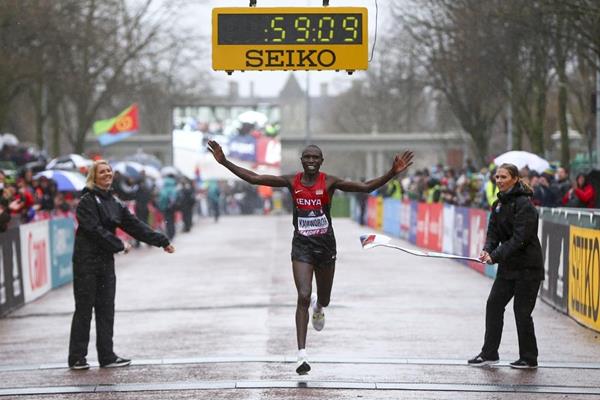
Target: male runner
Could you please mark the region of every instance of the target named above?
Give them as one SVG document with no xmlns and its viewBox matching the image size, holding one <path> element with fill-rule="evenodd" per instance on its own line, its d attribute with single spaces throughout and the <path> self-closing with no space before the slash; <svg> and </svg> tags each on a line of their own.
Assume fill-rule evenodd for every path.
<svg viewBox="0 0 600 400">
<path fill-rule="evenodd" d="M 293 213 L 294 232 L 291 255 L 294 279 L 298 294 L 296 312 L 296 326 L 298 350 L 297 374 L 307 374 L 310 370 L 305 348 L 310 305 L 313 311 L 312 326 L 318 331 L 324 328 L 325 318 L 323 308 L 329 305 L 335 269 L 336 245 L 330 213 L 331 200 L 336 189 L 346 192 L 362 192 L 369 193 L 385 184 L 412 164 L 413 153 L 409 151 L 396 155 L 391 168 L 385 175 L 365 182 L 355 182 L 342 179 L 320 172 L 320 168 L 324 160 L 321 150 L 317 145 L 309 145 L 302 152 L 301 160 L 303 171 L 293 175 L 278 176 L 268 175 L 260 175 L 239 166 L 226 159 L 221 147 L 216 141 L 210 140 L 207 145 L 217 161 L 241 179 L 251 184 L 275 187 L 287 187 L 292 197 L 294 206 Z M 317 294 L 311 294 L 313 273 L 316 281 Z"/>
</svg>

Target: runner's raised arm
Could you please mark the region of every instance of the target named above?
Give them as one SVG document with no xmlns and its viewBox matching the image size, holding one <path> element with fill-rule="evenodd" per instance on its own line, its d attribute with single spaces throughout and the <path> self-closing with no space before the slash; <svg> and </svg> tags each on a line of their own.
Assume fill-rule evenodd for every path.
<svg viewBox="0 0 600 400">
<path fill-rule="evenodd" d="M 386 184 L 390 180 L 400 173 L 406 170 L 411 165 L 414 154 L 410 151 L 406 151 L 401 154 L 396 154 L 391 168 L 387 173 L 379 177 L 363 182 L 348 181 L 339 178 L 331 177 L 334 180 L 331 186 L 332 190 L 338 189 L 345 192 L 366 192 L 368 193 Z"/>
</svg>

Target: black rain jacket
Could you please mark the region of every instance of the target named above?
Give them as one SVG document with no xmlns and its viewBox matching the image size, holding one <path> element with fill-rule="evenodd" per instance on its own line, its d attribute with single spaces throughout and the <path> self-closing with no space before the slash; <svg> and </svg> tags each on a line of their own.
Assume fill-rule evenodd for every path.
<svg viewBox="0 0 600 400">
<path fill-rule="evenodd" d="M 512 189 L 505 193 L 498 193 L 498 199 L 492 206 L 492 210 L 487 232 L 486 242 L 483 249 L 490 254 L 493 262 L 498 264 L 497 276 L 506 279 L 544 279 L 543 258 L 541 245 L 537 235 L 538 231 L 538 212 L 531 200 L 532 192 L 526 189 L 519 181 Z"/>
<path fill-rule="evenodd" d="M 114 265 L 114 254 L 124 250 L 123 242 L 115 235 L 116 227 L 120 228 L 136 239 L 157 247 L 164 247 L 170 244 L 168 238 L 161 233 L 153 230 L 147 225 L 131 214 L 127 207 L 114 197 L 111 191 L 104 191 L 98 188 L 91 189 L 85 188 L 76 211 L 78 225 L 75 237 L 73 264 Z"/>
</svg>

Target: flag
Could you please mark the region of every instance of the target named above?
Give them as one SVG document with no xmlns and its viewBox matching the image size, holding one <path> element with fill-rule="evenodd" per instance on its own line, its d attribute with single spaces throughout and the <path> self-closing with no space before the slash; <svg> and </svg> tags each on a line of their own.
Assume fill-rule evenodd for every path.
<svg viewBox="0 0 600 400">
<path fill-rule="evenodd" d="M 93 130 L 101 146 L 106 146 L 120 141 L 130 136 L 138 131 L 139 127 L 138 110 L 138 106 L 134 103 L 122 112 L 116 117 L 104 120 L 96 121 L 93 126 Z"/>
</svg>

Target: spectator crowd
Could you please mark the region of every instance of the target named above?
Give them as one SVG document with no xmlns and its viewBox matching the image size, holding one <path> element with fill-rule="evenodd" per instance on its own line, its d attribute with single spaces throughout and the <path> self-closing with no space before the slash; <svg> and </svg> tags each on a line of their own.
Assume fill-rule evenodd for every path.
<svg viewBox="0 0 600 400">
<path fill-rule="evenodd" d="M 180 214 L 184 233 L 192 228 L 194 213 L 213 216 L 216 223 L 220 214 L 242 214 L 267 213 L 273 210 L 273 199 L 282 199 L 283 208 L 287 208 L 285 202 L 288 196 L 280 191 L 270 192 L 236 181 L 201 181 L 200 177 L 189 179 L 172 168 L 159 179 L 147 176 L 143 170 L 135 176 L 127 176 L 115 170 L 113 188 L 115 193 L 122 201 L 130 203 L 138 218 L 165 231 L 170 240 L 174 238 L 177 215 Z M 46 160 L 20 147 L 4 146 L 0 153 L 0 232 L 5 231 L 10 224 L 24 223 L 56 217 L 73 216 L 78 203 L 79 191 L 58 191 L 56 181 L 35 173 L 46 168 Z M 495 165 L 478 170 L 468 159 L 463 168 L 455 169 L 440 164 L 416 171 L 411 175 L 392 180 L 375 194 L 385 197 L 431 203 L 438 202 L 460 206 L 488 209 L 495 200 L 498 190 L 495 184 Z M 572 181 L 568 169 L 560 167 L 540 173 L 524 167 L 520 172 L 521 179 L 532 187 L 534 205 L 546 207 L 597 208 L 597 190 L 592 183 L 591 175 L 578 173 Z M 86 174 L 85 168 L 74 172 Z M 15 169 L 6 168 L 8 161 Z M 152 220 L 157 215 L 160 221 Z"/>
<path fill-rule="evenodd" d="M 460 206 L 488 209 L 497 198 L 498 189 L 495 183 L 496 166 L 492 164 L 487 168 L 477 170 L 468 159 L 466 165 L 458 170 L 438 164 L 430 168 L 426 168 L 416 171 L 411 175 L 390 181 L 386 186 L 379 190 L 377 194 L 384 197 L 413 200 L 430 203 L 438 202 Z M 561 167 L 540 173 L 529 169 L 525 167 L 520 170 L 520 178 L 532 188 L 533 192 L 532 200 L 536 206 L 549 207 L 596 208 L 597 192 L 591 181 L 591 174 L 578 173 L 572 181 L 568 169 Z"/>
</svg>

